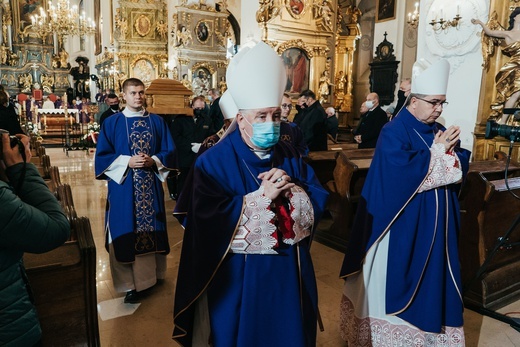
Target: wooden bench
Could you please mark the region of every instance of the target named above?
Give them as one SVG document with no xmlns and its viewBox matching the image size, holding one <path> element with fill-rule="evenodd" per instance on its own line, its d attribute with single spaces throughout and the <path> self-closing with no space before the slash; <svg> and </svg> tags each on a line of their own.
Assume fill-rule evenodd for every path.
<svg viewBox="0 0 520 347">
<path fill-rule="evenodd" d="M 80 217 L 72 221 L 71 227 L 76 238 L 49 252 L 42 254 L 35 254 L 25 253 L 24 262 L 34 298 L 42 330 L 42 346 L 100 346 L 97 310 L 96 277 L 96 251 L 89 220 L 85 217 Z"/>
<path fill-rule="evenodd" d="M 346 245 L 348 241 L 353 220 L 356 210 L 359 197 L 374 153 L 374 149 L 358 149 L 354 150 L 349 150 L 339 151 L 335 153 L 335 166 L 333 170 L 333 180 L 329 180 L 325 186 L 330 195 L 327 204 L 327 209 L 330 213 L 332 218 L 332 224 L 328 230 L 324 230 L 318 229 L 315 234 L 315 239 L 321 243 L 340 251 L 345 251 Z"/>
<path fill-rule="evenodd" d="M 461 205 L 461 228 L 459 240 L 459 250 L 463 285 L 467 290 L 464 294 L 464 300 L 466 304 L 475 305 L 480 307 L 496 309 L 520 298 L 520 245 L 512 247 L 503 247 L 494 256 L 490 256 L 499 239 L 504 236 L 514 221 L 520 214 L 520 201 L 512 196 L 507 190 L 504 180 L 505 160 L 470 163 L 470 169 L 460 193 Z M 512 163 L 508 171 L 508 186 L 516 195 L 520 195 L 520 168 L 517 163 Z M 505 244 L 520 243 L 520 227 L 516 227 Z M 481 266 L 488 260 L 488 265 L 478 280 L 474 279 Z"/>
</svg>

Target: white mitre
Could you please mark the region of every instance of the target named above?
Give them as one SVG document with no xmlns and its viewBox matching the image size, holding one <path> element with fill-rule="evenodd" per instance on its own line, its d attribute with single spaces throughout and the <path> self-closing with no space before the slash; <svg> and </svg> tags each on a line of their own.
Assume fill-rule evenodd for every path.
<svg viewBox="0 0 520 347">
<path fill-rule="evenodd" d="M 238 109 L 257 109 L 269 107 L 278 107 L 280 106 L 286 82 L 286 74 L 282 59 L 275 52 L 271 47 L 263 42 L 260 42 L 252 47 L 245 47 L 231 60 L 227 71 L 226 78 L 228 86 L 228 90 Z"/>
<path fill-rule="evenodd" d="M 439 60 L 432 64 L 424 59 L 419 59 L 414 65 L 412 71 L 412 78 L 411 93 L 427 95 L 446 95 L 450 69 L 450 65 L 448 61 L 444 59 Z"/>
<path fill-rule="evenodd" d="M 221 97 L 219 101 L 219 106 L 223 114 L 224 119 L 231 119 L 235 118 L 239 110 L 234 101 L 231 95 L 231 93 L 227 90 Z"/>
</svg>

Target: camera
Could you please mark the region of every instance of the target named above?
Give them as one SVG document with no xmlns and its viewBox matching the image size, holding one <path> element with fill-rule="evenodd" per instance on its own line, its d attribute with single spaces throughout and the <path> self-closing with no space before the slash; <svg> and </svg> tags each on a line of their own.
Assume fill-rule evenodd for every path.
<svg viewBox="0 0 520 347">
<path fill-rule="evenodd" d="M 24 146 L 20 139 L 15 136 L 9 136 L 10 138 L 10 144 L 11 148 L 13 148 L 18 145 L 18 146 L 20 153 L 23 153 L 24 151 Z M 1 137 L 0 140 L 0 157 L 2 157 L 3 150 Z M 0 129 L 0 136 L 3 136 L 4 132 L 5 133 L 9 134 L 8 130 Z"/>
<path fill-rule="evenodd" d="M 497 136 L 502 136 L 511 141 L 520 142 L 520 126 L 513 126 L 498 124 L 493 120 L 489 120 L 486 125 L 486 129 L 485 136 L 486 139 L 491 139 Z"/>
</svg>

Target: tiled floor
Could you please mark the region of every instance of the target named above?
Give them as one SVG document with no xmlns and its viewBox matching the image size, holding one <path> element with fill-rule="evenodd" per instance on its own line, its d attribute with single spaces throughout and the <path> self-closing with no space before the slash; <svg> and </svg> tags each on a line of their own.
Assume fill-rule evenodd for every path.
<svg viewBox="0 0 520 347">
<path fill-rule="evenodd" d="M 112 319 L 103 320 L 99 318 L 100 335 L 102 347 L 162 346 L 178 346 L 171 340 L 173 299 L 183 231 L 174 217 L 168 214 L 168 224 L 171 247 L 171 252 L 168 258 L 168 272 L 166 282 L 153 289 L 148 296 L 144 298 L 138 307 L 126 307 L 136 311 L 131 314 Z M 46 151 L 50 156 L 52 165 L 59 167 L 62 182 L 72 186 L 75 207 L 79 216 L 86 216 L 90 219 L 97 250 L 98 265 L 97 270 L 97 290 L 99 307 L 103 308 L 108 304 L 115 304 L 116 308 L 126 308 L 119 302 L 105 302 L 114 299 L 122 300 L 123 294 L 115 292 L 112 284 L 108 262 L 108 255 L 104 248 L 103 239 L 103 223 L 106 192 L 106 182 L 94 180 L 93 153 L 87 155 L 85 151 L 70 151 L 68 156 L 59 148 L 51 148 Z M 317 345 L 323 347 L 334 347 L 347 346 L 340 339 L 338 331 L 339 302 L 341 296 L 342 282 L 338 277 L 339 269 L 343 258 L 341 253 L 315 242 L 312 249 L 319 291 L 319 306 L 324 325 L 325 331 L 318 334 Z M 484 347 L 520 347 L 520 333 L 506 324 L 466 309 L 465 318 L 466 345 Z M 520 317 L 520 301 L 500 310 L 503 312 L 512 312 L 516 317 Z M 175 202 L 168 199 L 166 205 L 168 211 L 172 211 Z"/>
</svg>

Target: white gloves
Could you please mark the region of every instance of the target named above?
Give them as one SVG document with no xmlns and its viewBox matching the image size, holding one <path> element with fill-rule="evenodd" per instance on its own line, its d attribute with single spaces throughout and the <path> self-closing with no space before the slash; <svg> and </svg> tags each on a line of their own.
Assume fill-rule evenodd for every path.
<svg viewBox="0 0 520 347">
<path fill-rule="evenodd" d="M 194 153 L 198 153 L 199 149 L 200 149 L 201 143 L 191 143 L 192 146 L 191 149 Z"/>
</svg>

